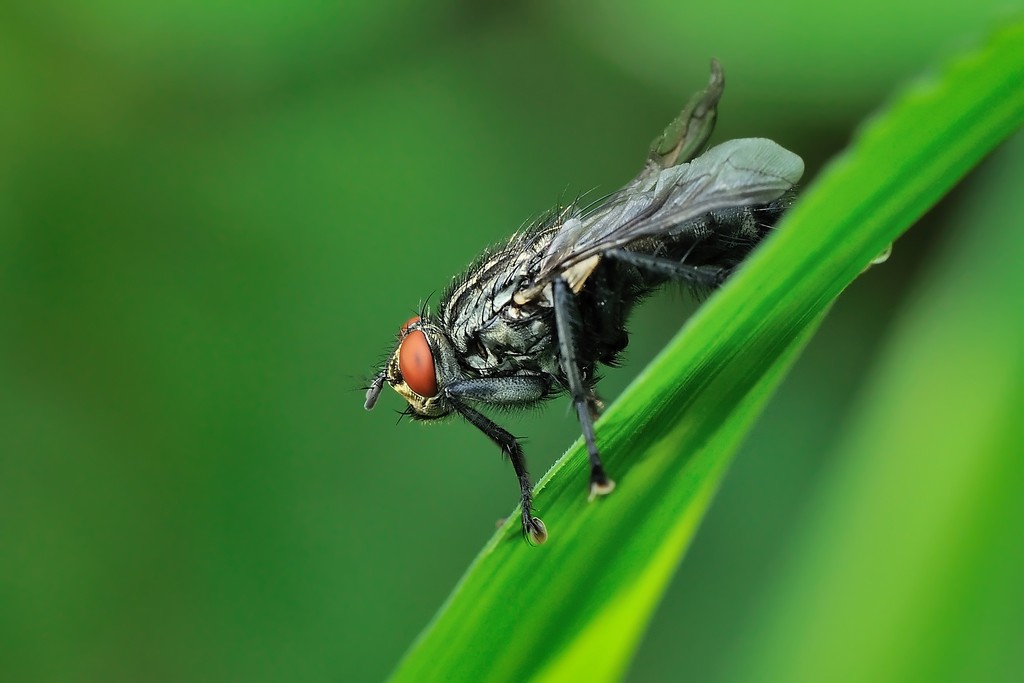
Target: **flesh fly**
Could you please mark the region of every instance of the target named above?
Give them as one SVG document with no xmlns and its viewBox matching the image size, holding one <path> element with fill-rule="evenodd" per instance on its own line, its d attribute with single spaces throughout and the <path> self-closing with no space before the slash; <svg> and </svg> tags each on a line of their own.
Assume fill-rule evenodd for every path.
<svg viewBox="0 0 1024 683">
<path fill-rule="evenodd" d="M 652 144 L 642 171 L 621 189 L 593 205 L 558 207 L 499 246 L 489 249 L 446 289 L 435 311 L 426 311 L 402 324 L 390 357 L 374 376 L 366 393 L 365 409 L 372 409 L 385 382 L 409 402 L 405 413 L 418 420 L 435 420 L 458 413 L 492 440 L 510 460 L 518 478 L 521 495 L 521 522 L 525 537 L 542 544 L 548 536 L 544 523 L 532 512 L 532 486 L 519 440 L 480 411 L 489 407 L 526 407 L 565 392 L 570 396 L 580 423 L 590 461 L 589 498 L 610 494 L 615 486 L 602 464 L 593 425 L 603 406 L 596 392 L 598 365 L 613 365 L 628 343 L 627 318 L 634 305 L 667 281 L 679 282 L 702 294 L 723 283 L 793 202 L 793 189 L 804 171 L 801 158 L 766 138 L 733 139 L 704 151 L 714 126 L 725 80 L 719 63 L 712 60 L 709 83 Z"/>
</svg>

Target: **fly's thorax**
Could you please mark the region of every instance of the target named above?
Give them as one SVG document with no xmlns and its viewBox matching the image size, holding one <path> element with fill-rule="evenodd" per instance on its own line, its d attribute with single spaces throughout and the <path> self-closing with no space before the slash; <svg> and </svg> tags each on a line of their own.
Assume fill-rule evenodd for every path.
<svg viewBox="0 0 1024 683">
<path fill-rule="evenodd" d="M 445 388 L 460 379 L 461 375 L 454 347 L 443 330 L 434 323 L 416 316 L 401 328 L 399 341 L 385 369 L 385 379 L 391 387 L 405 399 L 418 416 L 432 418 L 441 417 L 453 411 L 445 395 Z"/>
<path fill-rule="evenodd" d="M 510 320 L 521 320 L 532 315 L 531 306 L 520 310 L 521 303 L 513 300 L 517 293 L 530 285 L 556 228 L 539 226 L 516 234 L 505 244 L 489 251 L 469 267 L 444 294 L 438 308 L 438 318 L 445 326 L 456 346 L 463 352 L 472 352 L 481 332 L 494 324 L 495 318 L 500 317 Z"/>
</svg>

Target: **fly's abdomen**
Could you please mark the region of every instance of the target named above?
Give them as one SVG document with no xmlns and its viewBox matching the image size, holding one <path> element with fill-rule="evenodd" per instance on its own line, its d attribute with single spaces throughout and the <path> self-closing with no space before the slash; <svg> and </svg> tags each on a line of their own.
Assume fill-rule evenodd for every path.
<svg viewBox="0 0 1024 683">
<path fill-rule="evenodd" d="M 794 194 L 788 193 L 768 204 L 753 206 L 743 206 L 713 211 L 696 221 L 669 231 L 664 240 L 651 240 L 636 250 L 668 257 L 690 265 L 699 266 L 714 266 L 730 270 L 740 263 L 772 229 L 793 201 Z"/>
</svg>

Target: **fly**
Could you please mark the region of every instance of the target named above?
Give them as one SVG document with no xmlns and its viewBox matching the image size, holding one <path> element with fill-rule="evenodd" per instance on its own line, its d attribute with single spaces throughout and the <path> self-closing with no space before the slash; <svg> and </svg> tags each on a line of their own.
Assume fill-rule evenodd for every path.
<svg viewBox="0 0 1024 683">
<path fill-rule="evenodd" d="M 405 413 L 418 420 L 434 420 L 458 413 L 487 436 L 509 457 L 520 484 L 522 533 L 536 544 L 548 539 L 545 524 L 532 513 L 532 485 L 518 438 L 480 412 L 488 407 L 528 407 L 567 391 L 578 416 L 590 461 L 589 499 L 611 493 L 616 484 L 605 471 L 595 439 L 594 423 L 603 406 L 596 392 L 598 364 L 613 365 L 628 343 L 626 324 L 631 308 L 660 285 L 675 280 L 702 294 L 720 286 L 793 202 L 793 191 L 803 172 L 802 158 L 766 138 L 731 139 L 700 154 L 712 132 L 724 86 L 722 67 L 713 59 L 708 87 L 696 94 L 652 146 L 642 171 L 623 188 L 594 205 L 560 207 L 481 256 L 447 288 L 435 311 L 426 311 L 401 325 L 392 353 L 368 386 L 365 409 L 372 409 L 385 382 L 409 402 Z"/>
</svg>

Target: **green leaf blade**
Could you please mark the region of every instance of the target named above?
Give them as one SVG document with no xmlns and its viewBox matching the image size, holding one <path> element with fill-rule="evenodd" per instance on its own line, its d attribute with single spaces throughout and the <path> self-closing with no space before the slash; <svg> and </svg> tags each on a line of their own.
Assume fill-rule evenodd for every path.
<svg viewBox="0 0 1024 683">
<path fill-rule="evenodd" d="M 619 679 L 662 592 L 690 540 L 739 443 L 834 298 L 883 250 L 996 144 L 1020 126 L 1024 116 L 1024 23 L 1003 30 L 974 54 L 956 62 L 926 84 L 914 87 L 866 129 L 848 153 L 832 164 L 787 217 L 785 223 L 729 284 L 700 310 L 658 358 L 638 378 L 598 424 L 598 441 L 618 488 L 612 496 L 587 504 L 586 453 L 578 442 L 538 484 L 536 501 L 551 535 L 547 546 L 529 549 L 520 539 L 515 514 L 485 547 L 440 612 L 393 674 L 396 681 L 565 679 L 566 674 L 596 680 Z"/>
<path fill-rule="evenodd" d="M 798 681 L 1017 680 L 1021 669 L 1020 643 L 1024 637 L 1024 553 L 1018 536 L 1024 515 L 1021 407 L 1024 403 L 1024 310 L 1017 295 L 1023 288 L 1024 231 L 1020 230 L 1019 201 L 1014 194 L 1024 171 L 1024 138 L 1017 136 L 983 171 L 970 204 L 961 206 L 960 219 L 972 229 L 953 234 L 902 315 L 838 452 L 834 467 L 808 506 L 807 523 L 794 532 L 794 550 L 786 560 L 786 570 L 752 620 L 738 668 L 728 680 Z"/>
</svg>

